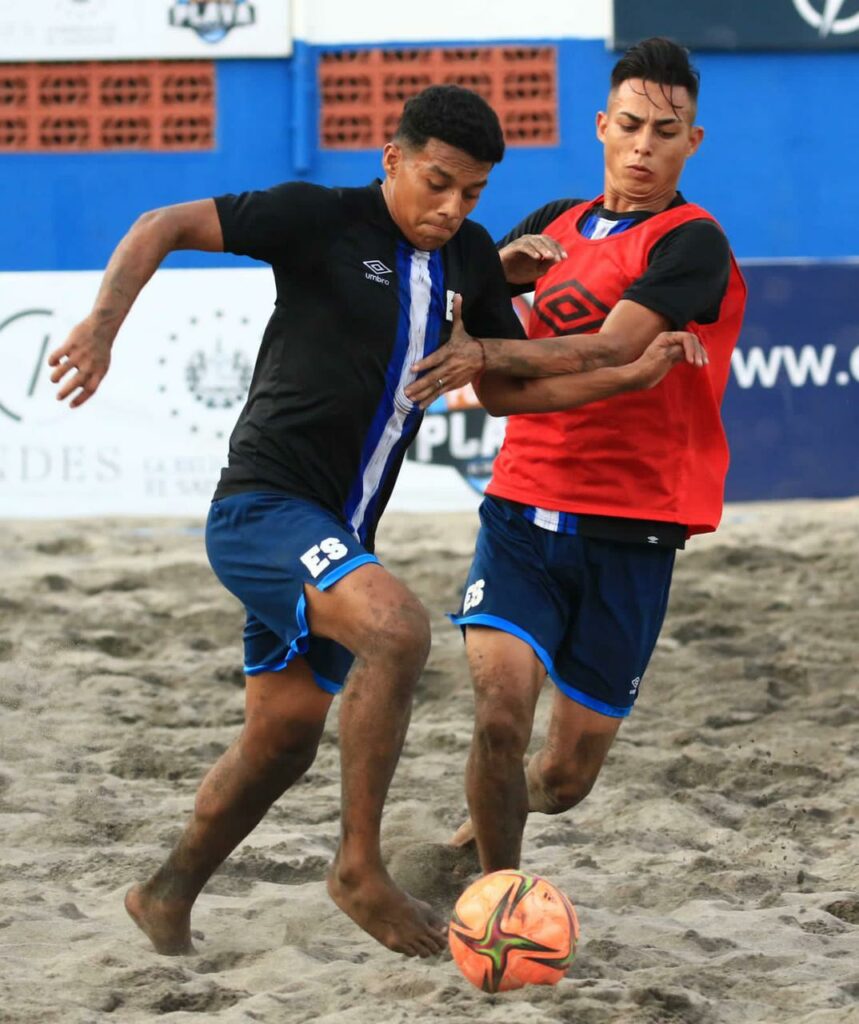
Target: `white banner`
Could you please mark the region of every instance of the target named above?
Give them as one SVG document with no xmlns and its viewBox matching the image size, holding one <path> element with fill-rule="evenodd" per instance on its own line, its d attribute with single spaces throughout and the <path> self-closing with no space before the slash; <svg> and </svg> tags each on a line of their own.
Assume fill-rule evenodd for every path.
<svg viewBox="0 0 859 1024">
<path fill-rule="evenodd" d="M 274 282 L 268 268 L 159 271 L 140 295 L 115 344 L 111 369 L 94 398 L 77 410 L 57 402 L 46 357 L 90 310 L 101 275 L 97 272 L 5 273 L 0 279 L 0 517 L 53 517 L 91 515 L 205 515 L 228 450 L 228 437 L 244 403 L 261 337 L 274 302 Z M 476 508 L 479 495 L 453 466 L 426 464 L 443 443 L 437 428 L 415 450 L 420 461 L 405 464 L 390 507 L 416 511 Z"/>
<path fill-rule="evenodd" d="M 434 43 L 469 40 L 480 41 L 565 39 L 606 39 L 612 32 L 611 0 L 543 0 L 538 4 L 528 4 L 518 0 L 494 0 L 490 5 L 481 0 L 435 0 L 431 3 L 404 2 L 400 0 L 378 0 L 362 3 L 357 0 L 294 0 L 296 18 L 295 37 L 316 44 L 332 45 L 398 42 Z"/>
<path fill-rule="evenodd" d="M 143 59 L 215 59 L 233 57 L 287 57 L 292 51 L 290 0 L 0 0 L 0 61 L 44 61 Z"/>
</svg>

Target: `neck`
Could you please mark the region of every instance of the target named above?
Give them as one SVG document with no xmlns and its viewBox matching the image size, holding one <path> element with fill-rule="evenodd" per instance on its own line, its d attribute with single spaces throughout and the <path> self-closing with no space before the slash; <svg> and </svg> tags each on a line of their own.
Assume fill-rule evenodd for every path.
<svg viewBox="0 0 859 1024">
<path fill-rule="evenodd" d="M 386 177 L 381 184 L 381 193 L 390 216 L 394 219 L 393 203 L 391 193 L 391 185 L 390 180 Z"/>
<path fill-rule="evenodd" d="M 636 196 L 625 192 L 606 180 L 604 186 L 604 208 L 613 212 L 623 213 L 640 211 L 661 212 L 665 210 L 677 196 L 677 188 L 673 185 L 660 193 L 647 196 Z"/>
</svg>

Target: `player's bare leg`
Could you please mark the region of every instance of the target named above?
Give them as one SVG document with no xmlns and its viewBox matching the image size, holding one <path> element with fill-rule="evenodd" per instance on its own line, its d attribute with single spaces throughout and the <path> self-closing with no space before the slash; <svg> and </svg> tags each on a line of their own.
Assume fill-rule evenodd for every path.
<svg viewBox="0 0 859 1024">
<path fill-rule="evenodd" d="M 531 758 L 526 769 L 530 810 L 550 814 L 559 814 L 577 805 L 589 794 L 597 778 L 623 719 L 604 715 L 574 701 L 555 688 L 551 715 L 544 744 Z"/>
<path fill-rule="evenodd" d="M 559 814 L 579 804 L 591 791 L 622 721 L 596 712 L 576 703 L 556 689 L 554 693 L 552 714 L 543 746 L 529 759 L 525 758 L 525 778 L 528 797 L 528 810 L 549 814 Z M 470 817 L 455 831 L 449 845 L 460 848 L 475 842 L 475 823 Z"/>
<path fill-rule="evenodd" d="M 179 841 L 162 866 L 147 882 L 132 886 L 125 898 L 127 911 L 160 953 L 174 955 L 194 952 L 190 925 L 191 911 L 198 894 L 219 865 L 254 828 L 277 799 L 306 772 L 313 762 L 332 697 L 317 687 L 307 664 L 299 657 L 283 671 L 246 677 L 245 723 L 240 735 L 209 771 L 197 792 L 193 815 Z"/>
<path fill-rule="evenodd" d="M 380 846 L 381 819 L 385 799 L 402 747 L 410 717 L 414 688 L 429 651 L 430 635 L 427 614 L 416 598 L 379 565 L 364 565 L 323 593 L 307 588 L 310 622 L 315 633 L 333 638 L 354 652 L 356 661 L 341 698 L 340 729 L 342 792 L 341 843 L 328 879 L 328 890 L 335 903 L 361 927 L 386 947 L 408 955 L 429 956 L 441 951 L 446 941 L 444 926 L 428 905 L 412 898 L 394 883 L 382 862 Z"/>
<path fill-rule="evenodd" d="M 466 644 L 475 697 L 475 724 L 466 770 L 466 792 L 471 818 L 453 839 L 457 845 L 463 845 L 474 834 L 482 869 L 486 872 L 519 866 L 522 835 L 529 807 L 529 799 L 524 768 L 524 757 L 530 739 L 535 708 L 545 675 L 545 669 L 530 647 L 516 636 L 491 628 L 467 626 Z"/>
</svg>

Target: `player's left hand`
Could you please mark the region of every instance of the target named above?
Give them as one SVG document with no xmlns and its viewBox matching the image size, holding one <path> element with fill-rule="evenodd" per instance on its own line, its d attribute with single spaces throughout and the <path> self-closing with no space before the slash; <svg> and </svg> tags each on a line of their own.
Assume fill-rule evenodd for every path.
<svg viewBox="0 0 859 1024">
<path fill-rule="evenodd" d="M 96 391 L 109 369 L 111 354 L 111 343 L 97 328 L 92 317 L 88 317 L 73 329 L 64 343 L 49 355 L 48 364 L 54 368 L 50 378 L 53 384 L 61 384 L 55 397 L 62 402 L 71 396 L 70 407 L 76 408 L 88 401 Z"/>
<path fill-rule="evenodd" d="M 651 388 L 658 384 L 676 364 L 684 361 L 690 365 L 701 368 L 707 365 L 709 361 L 706 351 L 699 338 L 690 332 L 680 331 L 669 331 L 659 333 L 638 359 L 630 365 L 635 373 L 639 388 Z"/>
<path fill-rule="evenodd" d="M 412 365 L 411 370 L 417 374 L 417 379 L 404 390 L 409 399 L 425 409 L 442 394 L 464 386 L 472 381 L 484 367 L 483 346 L 466 332 L 461 317 L 462 295 L 455 295 L 453 302 L 453 328 L 448 342 L 420 361 Z"/>
</svg>

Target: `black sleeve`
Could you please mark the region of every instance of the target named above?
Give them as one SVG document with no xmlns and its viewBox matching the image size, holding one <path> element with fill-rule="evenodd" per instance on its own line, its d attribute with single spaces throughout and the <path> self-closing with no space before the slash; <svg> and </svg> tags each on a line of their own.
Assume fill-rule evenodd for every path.
<svg viewBox="0 0 859 1024">
<path fill-rule="evenodd" d="M 470 247 L 468 262 L 469 275 L 474 275 L 474 284 L 463 293 L 463 323 L 468 332 L 479 337 L 524 338 L 525 333 L 513 306 L 500 259 L 491 238 L 484 228 L 474 225 L 480 229 L 474 233 L 474 243 Z"/>
<path fill-rule="evenodd" d="M 214 199 L 222 227 L 225 251 L 285 267 L 307 267 L 315 258 L 320 248 L 328 239 L 335 224 L 339 202 L 339 192 L 304 182 L 288 182 L 266 190 L 222 195 Z"/>
<path fill-rule="evenodd" d="M 570 209 L 584 201 L 580 199 L 557 199 L 534 211 L 521 221 L 504 236 L 495 243 L 499 250 L 521 236 L 528 234 L 541 234 L 549 224 Z"/>
<path fill-rule="evenodd" d="M 655 245 L 650 253 L 648 269 L 624 293 L 622 297 L 639 303 L 668 318 L 674 329 L 683 329 L 689 322 L 712 323 L 718 319 L 720 306 L 727 287 L 730 271 L 730 249 L 725 235 L 714 222 L 702 219 L 684 224 L 670 232 Z"/>
<path fill-rule="evenodd" d="M 495 243 L 499 250 L 511 242 L 524 235 L 531 234 L 542 234 L 548 225 L 568 210 L 584 201 L 580 199 L 557 199 L 534 211 L 521 221 L 504 236 Z M 507 284 L 508 295 L 515 296 L 534 290 L 535 282 L 523 284 Z"/>
</svg>

